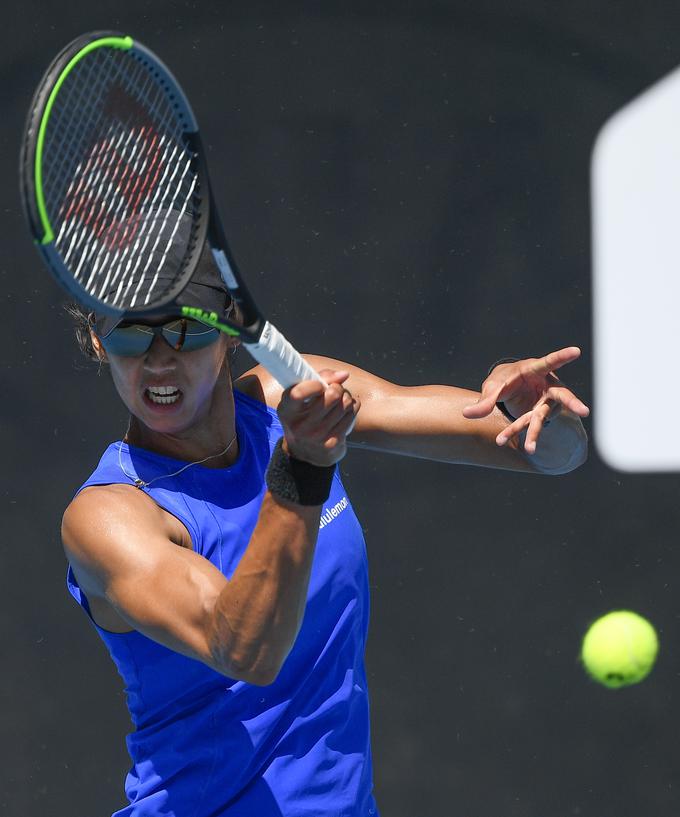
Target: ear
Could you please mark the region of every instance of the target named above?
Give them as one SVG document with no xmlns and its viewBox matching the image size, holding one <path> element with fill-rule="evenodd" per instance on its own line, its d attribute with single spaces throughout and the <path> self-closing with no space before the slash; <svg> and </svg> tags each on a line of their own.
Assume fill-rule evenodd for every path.
<svg viewBox="0 0 680 817">
<path fill-rule="evenodd" d="M 107 356 L 106 351 L 103 346 L 99 337 L 94 331 L 95 330 L 90 329 L 90 335 L 93 349 L 100 363 L 107 362 Z"/>
<path fill-rule="evenodd" d="M 223 344 L 223 349 L 224 347 L 229 354 L 236 352 L 237 347 L 241 345 L 241 340 L 238 338 L 233 336 L 226 333 L 220 333 L 220 339 Z"/>
</svg>

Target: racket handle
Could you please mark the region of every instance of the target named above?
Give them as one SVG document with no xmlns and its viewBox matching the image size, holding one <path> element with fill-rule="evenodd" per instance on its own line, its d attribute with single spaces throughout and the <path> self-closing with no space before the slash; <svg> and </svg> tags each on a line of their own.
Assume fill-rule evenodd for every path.
<svg viewBox="0 0 680 817">
<path fill-rule="evenodd" d="M 288 388 L 304 380 L 315 380 L 324 382 L 318 374 L 302 357 L 289 342 L 272 324 L 267 321 L 257 343 L 244 343 L 247 350 L 257 362 L 265 367 L 284 389 Z"/>
</svg>

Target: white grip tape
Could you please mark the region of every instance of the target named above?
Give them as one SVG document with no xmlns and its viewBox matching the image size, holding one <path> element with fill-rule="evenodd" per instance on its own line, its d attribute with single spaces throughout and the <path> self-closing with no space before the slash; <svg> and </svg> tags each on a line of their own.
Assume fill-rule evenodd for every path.
<svg viewBox="0 0 680 817">
<path fill-rule="evenodd" d="M 271 324 L 267 320 L 258 343 L 245 343 L 246 348 L 255 360 L 266 368 L 275 379 L 286 389 L 304 380 L 315 380 L 324 382 L 314 369 L 308 364 L 280 332 Z"/>
</svg>

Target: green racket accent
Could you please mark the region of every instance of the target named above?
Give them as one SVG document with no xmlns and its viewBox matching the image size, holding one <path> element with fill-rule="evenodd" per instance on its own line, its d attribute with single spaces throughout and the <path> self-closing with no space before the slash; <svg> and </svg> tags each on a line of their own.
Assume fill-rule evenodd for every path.
<svg viewBox="0 0 680 817">
<path fill-rule="evenodd" d="M 209 326 L 234 337 L 240 337 L 240 332 L 228 325 L 221 322 L 216 312 L 208 311 L 196 307 L 182 306 L 181 311 L 182 317 L 193 318 Z"/>
<path fill-rule="evenodd" d="M 133 39 L 127 35 L 126 37 L 106 37 L 90 42 L 77 53 L 68 63 L 57 80 L 50 94 L 41 120 L 36 147 L 34 171 L 34 177 L 36 192 L 36 202 L 42 226 L 44 230 L 44 235 L 40 243 L 44 245 L 50 243 L 54 240 L 54 234 L 46 209 L 42 181 L 42 159 L 46 129 L 54 102 L 61 87 L 66 78 L 78 62 L 95 49 L 102 47 L 110 47 L 128 50 L 133 46 Z"/>
</svg>

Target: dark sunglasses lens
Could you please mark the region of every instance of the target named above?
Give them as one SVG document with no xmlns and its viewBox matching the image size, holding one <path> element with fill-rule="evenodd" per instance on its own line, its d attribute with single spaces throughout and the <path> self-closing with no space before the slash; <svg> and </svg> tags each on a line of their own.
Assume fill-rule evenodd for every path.
<svg viewBox="0 0 680 817">
<path fill-rule="evenodd" d="M 178 343 L 182 342 L 181 351 L 192 351 L 206 347 L 216 341 L 219 335 L 219 331 L 205 325 L 198 321 L 190 320 L 178 321 L 167 324 L 163 327 L 163 334 L 167 342 L 175 349 Z M 186 325 L 183 333 L 182 323 Z"/>
<path fill-rule="evenodd" d="M 120 356 L 139 356 L 145 353 L 151 345 L 155 334 L 160 330 L 167 343 L 174 349 L 178 348 L 183 351 L 192 351 L 206 347 L 216 341 L 219 335 L 219 331 L 197 321 L 179 319 L 167 323 L 161 327 L 152 327 L 139 324 L 117 327 L 101 342 L 108 353 Z"/>
<path fill-rule="evenodd" d="M 131 326 L 115 328 L 106 338 L 102 339 L 102 344 L 107 353 L 122 356 L 138 356 L 144 354 L 150 346 L 154 338 L 154 334 L 151 328 L 143 325 L 133 325 Z"/>
</svg>

